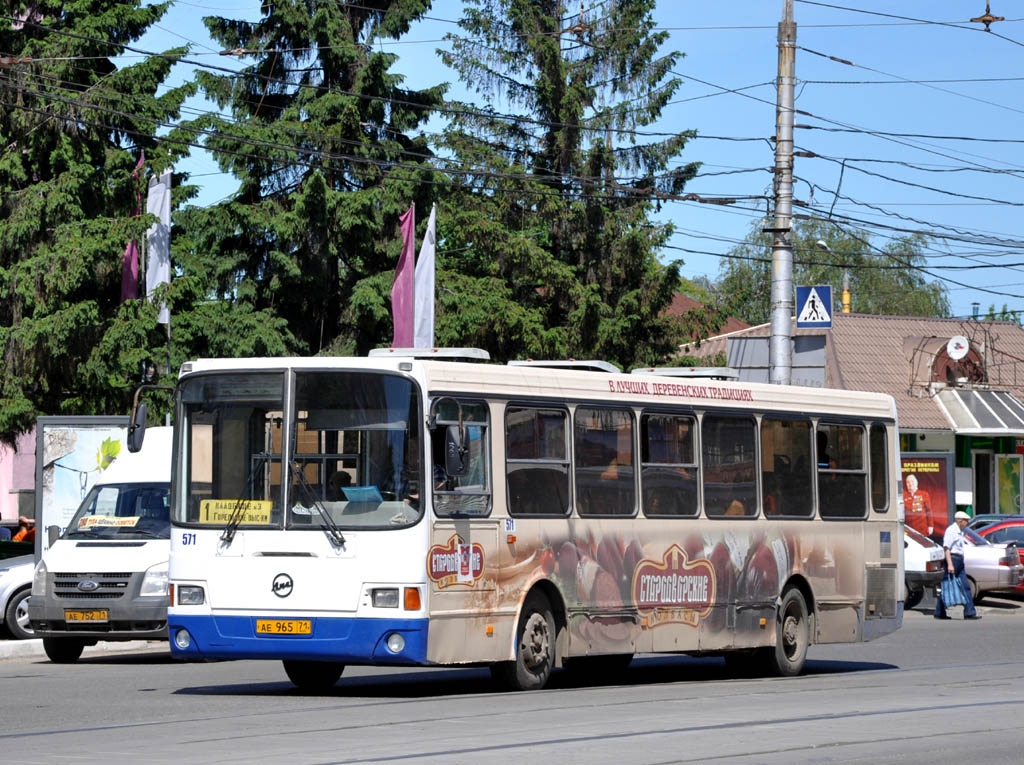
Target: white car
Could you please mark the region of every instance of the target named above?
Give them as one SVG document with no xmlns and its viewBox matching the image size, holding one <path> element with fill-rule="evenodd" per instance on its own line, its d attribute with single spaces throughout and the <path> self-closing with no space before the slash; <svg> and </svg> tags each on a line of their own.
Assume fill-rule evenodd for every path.
<svg viewBox="0 0 1024 765">
<path fill-rule="evenodd" d="M 905 527 L 904 556 L 906 591 L 905 609 L 911 609 L 920 602 L 927 588 L 933 588 L 940 584 L 944 574 L 944 552 L 942 547 L 921 533 L 909 527 Z"/>
<path fill-rule="evenodd" d="M 33 554 L 0 560 L 0 624 L 13 639 L 26 639 L 34 637 L 34 633 L 29 623 L 27 602 L 30 595 L 35 562 Z"/>
</svg>

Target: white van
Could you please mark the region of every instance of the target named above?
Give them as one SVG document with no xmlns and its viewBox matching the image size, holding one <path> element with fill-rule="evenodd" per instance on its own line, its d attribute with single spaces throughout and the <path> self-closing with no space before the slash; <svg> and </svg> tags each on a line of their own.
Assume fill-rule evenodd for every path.
<svg viewBox="0 0 1024 765">
<path fill-rule="evenodd" d="M 52 542 L 35 569 L 27 616 L 36 637 L 42 637 L 46 655 L 57 664 L 77 661 L 85 647 L 101 640 L 111 641 L 167 639 L 169 527 L 169 497 L 172 427 L 157 427 L 147 430 L 141 451 L 122 454 L 107 468 L 85 498 L 63 534 Z"/>
</svg>

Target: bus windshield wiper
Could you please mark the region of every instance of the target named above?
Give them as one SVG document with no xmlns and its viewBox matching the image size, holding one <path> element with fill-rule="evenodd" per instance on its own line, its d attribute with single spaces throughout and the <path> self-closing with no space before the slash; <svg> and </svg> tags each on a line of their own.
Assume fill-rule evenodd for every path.
<svg viewBox="0 0 1024 765">
<path fill-rule="evenodd" d="M 299 488 L 305 493 L 305 498 L 317 511 L 321 519 L 320 526 L 334 546 L 341 547 L 345 544 L 345 538 L 341 531 L 306 478 L 303 472 L 295 463 L 290 463 L 290 470 L 297 477 Z"/>
<path fill-rule="evenodd" d="M 240 496 L 235 505 L 220 538 L 224 544 L 230 544 L 245 514 L 244 509 L 247 500 Z M 245 485 L 251 497 L 251 483 L 257 472 L 268 462 L 270 455 L 265 451 L 254 455 L 257 459 L 252 464 L 245 480 Z"/>
</svg>

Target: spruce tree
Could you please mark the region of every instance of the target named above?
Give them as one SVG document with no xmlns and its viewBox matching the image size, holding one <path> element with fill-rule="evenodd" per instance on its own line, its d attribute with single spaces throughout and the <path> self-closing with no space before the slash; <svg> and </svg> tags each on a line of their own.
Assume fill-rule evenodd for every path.
<svg viewBox="0 0 1024 765">
<path fill-rule="evenodd" d="M 204 19 L 212 38 L 228 50 L 237 50 L 246 63 L 237 75 L 201 70 L 197 83 L 231 118 L 209 115 L 190 125 L 208 132 L 204 144 L 241 183 L 233 197 L 206 209 L 190 209 L 179 218 L 191 237 L 187 268 L 208 276 L 216 300 L 272 313 L 288 327 L 287 349 L 294 353 L 361 353 L 390 339 L 391 318 L 383 303 L 401 246 L 398 217 L 414 202 L 424 221 L 435 193 L 431 154 L 424 138 L 409 135 L 443 99 L 443 86 L 417 91 L 402 88 L 403 76 L 390 71 L 398 57 L 373 45 L 378 38 L 397 39 L 429 8 L 428 0 L 366 0 L 324 3 L 311 0 L 285 0 L 264 6 L 264 16 L 254 23 L 216 17 Z"/>
<path fill-rule="evenodd" d="M 113 60 L 163 15 L 169 3 L 147 7 L 136 1 L 112 3 L 95 0 L 14 0 L 0 12 L 0 50 L 9 60 L 0 70 L 0 348 L 4 354 L 0 396 L 0 439 L 8 442 L 33 426 L 38 415 L 127 413 L 142 362 L 157 356 L 165 341 L 152 304 L 135 298 L 121 303 L 122 254 L 129 239 L 141 240 L 153 216 L 134 216 L 140 194 L 145 199 L 147 176 L 171 166 L 188 148 L 173 131 L 157 138 L 159 127 L 174 119 L 190 87 L 157 92 L 183 48 L 118 67 Z M 136 164 L 143 150 L 147 161 L 137 173 Z"/>
<path fill-rule="evenodd" d="M 649 138 L 640 131 L 655 122 L 681 82 L 671 71 L 681 54 L 659 50 L 668 33 L 653 31 L 653 0 L 620 0 L 579 10 L 563 0 L 467 0 L 462 35 L 450 35 L 451 50 L 441 55 L 467 85 L 479 93 L 483 104 L 458 109 L 442 145 L 457 183 L 442 217 L 446 256 L 438 256 L 442 269 L 457 276 L 451 291 L 437 295 L 442 307 L 438 333 L 441 337 L 480 337 L 496 357 L 596 357 L 627 367 L 659 363 L 675 352 L 685 328 L 664 313 L 679 285 L 678 263 L 661 264 L 658 249 L 669 237 L 671 228 L 650 223 L 660 202 L 680 193 L 697 168 L 693 163 L 670 167 L 692 132 Z"/>
</svg>

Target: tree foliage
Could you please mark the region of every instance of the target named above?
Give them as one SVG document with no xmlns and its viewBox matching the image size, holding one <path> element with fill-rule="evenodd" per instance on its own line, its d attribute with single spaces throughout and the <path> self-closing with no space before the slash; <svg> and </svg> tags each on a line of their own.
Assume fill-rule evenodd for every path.
<svg viewBox="0 0 1024 765">
<path fill-rule="evenodd" d="M 389 72 L 397 57 L 372 46 L 376 38 L 399 38 L 429 6 L 428 0 L 366 0 L 356 3 L 286 0 L 265 6 L 263 18 L 251 23 L 216 16 L 205 19 L 212 38 L 228 49 L 255 51 L 238 76 L 202 70 L 197 77 L 202 90 L 232 117 L 206 116 L 192 126 L 212 133 L 205 143 L 222 168 L 240 179 L 240 188 L 230 199 L 208 208 L 186 210 L 178 219 L 192 236 L 187 265 L 209 285 L 209 298 L 257 311 L 269 311 L 284 322 L 283 344 L 292 353 L 364 352 L 385 338 L 385 322 L 378 305 L 386 294 L 381 275 L 393 270 L 399 250 L 398 217 L 413 202 L 428 210 L 434 194 L 429 148 L 423 138 L 409 135 L 442 99 L 443 86 L 417 91 L 402 88 L 403 76 Z"/>
<path fill-rule="evenodd" d="M 914 235 L 891 240 L 880 248 L 872 244 L 866 232 L 846 227 L 837 227 L 826 221 L 796 221 L 792 235 L 794 257 L 793 280 L 795 285 L 833 285 L 833 311 L 841 310 L 840 293 L 845 272 L 849 273 L 852 312 L 882 315 L 945 317 L 951 312 L 947 291 L 941 282 L 930 280 L 922 270 L 927 264 L 923 251 L 926 242 L 922 237 Z M 717 304 L 736 317 L 755 325 L 769 322 L 772 237 L 762 232 L 759 223 L 754 225 L 743 243 L 731 250 L 713 287 Z"/>
<path fill-rule="evenodd" d="M 112 59 L 162 16 L 168 5 L 143 6 L 140 2 L 107 3 L 94 0 L 46 1 L 5 5 L 16 20 L 0 20 L 0 51 L 22 61 L 0 69 L 0 339 L 4 367 L 0 397 L 0 439 L 12 443 L 16 435 L 31 428 L 38 414 L 89 414 L 126 412 L 141 362 L 152 355 L 149 349 L 162 342 L 154 305 L 134 300 L 121 304 L 121 255 L 129 238 L 141 238 L 152 216 L 133 217 L 148 174 L 172 166 L 185 150 L 179 143 L 156 141 L 157 125 L 177 117 L 180 105 L 192 88 L 185 86 L 156 93 L 182 48 L 118 68 Z M 133 172 L 141 150 L 148 160 L 141 174 Z"/>
<path fill-rule="evenodd" d="M 670 73 L 680 54 L 658 51 L 668 33 L 653 31 L 653 0 L 623 0 L 580 13 L 561 0 L 468 0 L 461 24 L 465 34 L 449 36 L 453 49 L 440 55 L 480 97 L 480 104 L 466 106 L 453 118 L 441 146 L 443 154 L 456 158 L 456 186 L 448 199 L 442 231 L 449 256 L 439 258 L 447 284 L 437 297 L 442 307 L 437 337 L 482 344 L 498 359 L 517 357 L 597 357 L 626 366 L 655 363 L 674 353 L 682 332 L 679 322 L 663 314 L 679 284 L 677 264 L 662 265 L 656 255 L 671 229 L 649 224 L 658 194 L 677 194 L 696 171 L 695 164 L 668 169 L 691 135 L 688 131 L 653 143 L 635 143 L 635 128 L 654 122 L 681 82 Z M 511 119 L 499 113 L 501 103 L 520 118 Z"/>
</svg>

